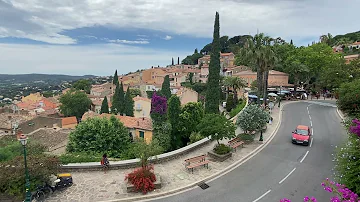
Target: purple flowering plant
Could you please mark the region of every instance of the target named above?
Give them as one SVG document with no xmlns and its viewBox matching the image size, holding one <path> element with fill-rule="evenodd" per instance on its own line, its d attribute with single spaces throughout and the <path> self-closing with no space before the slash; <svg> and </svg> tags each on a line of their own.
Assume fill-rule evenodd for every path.
<svg viewBox="0 0 360 202">
<path fill-rule="evenodd" d="M 351 122 L 355 124 L 351 126 L 350 127 L 349 129 L 351 133 L 356 134 L 360 139 L 360 121 L 358 119 L 354 119 L 355 120 L 351 120 L 353 121 Z"/>
<path fill-rule="evenodd" d="M 330 180 L 327 178 L 323 183 L 322 181 L 321 186 L 323 186 L 325 191 L 329 192 L 334 194 L 334 196 L 330 198 L 330 201 L 333 202 L 360 202 L 360 199 L 357 194 L 353 192 L 344 185 L 340 184 Z M 305 196 L 303 201 L 306 202 L 317 202 L 317 199 L 314 197 Z M 291 202 L 291 200 L 286 198 L 282 199 L 281 198 L 280 202 Z"/>
<path fill-rule="evenodd" d="M 167 113 L 167 101 L 166 97 L 163 97 L 158 95 L 154 92 L 151 102 L 151 114 L 155 113 L 163 115 Z"/>
</svg>

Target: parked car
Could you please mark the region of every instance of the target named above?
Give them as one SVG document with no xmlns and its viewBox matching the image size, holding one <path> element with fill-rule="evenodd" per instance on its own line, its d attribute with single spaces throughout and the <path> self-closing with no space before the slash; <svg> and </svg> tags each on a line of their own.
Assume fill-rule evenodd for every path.
<svg viewBox="0 0 360 202">
<path fill-rule="evenodd" d="M 292 133 L 292 143 L 295 144 L 309 145 L 311 140 L 311 136 L 310 127 L 303 125 L 298 125 L 294 131 Z"/>
</svg>

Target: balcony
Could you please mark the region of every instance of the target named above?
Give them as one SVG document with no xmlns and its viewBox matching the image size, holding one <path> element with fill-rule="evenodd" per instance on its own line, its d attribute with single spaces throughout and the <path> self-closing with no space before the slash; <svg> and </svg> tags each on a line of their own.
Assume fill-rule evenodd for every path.
<svg viewBox="0 0 360 202">
<path fill-rule="evenodd" d="M 142 111 L 142 107 L 140 106 L 136 106 L 135 109 L 137 111 Z"/>
</svg>

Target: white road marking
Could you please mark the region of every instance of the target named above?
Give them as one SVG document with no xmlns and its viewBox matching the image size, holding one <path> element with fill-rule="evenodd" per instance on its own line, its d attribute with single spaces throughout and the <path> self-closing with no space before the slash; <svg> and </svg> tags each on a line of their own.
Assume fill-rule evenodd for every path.
<svg viewBox="0 0 360 202">
<path fill-rule="evenodd" d="M 312 128 L 313 124 L 310 116 L 310 125 Z"/>
<path fill-rule="evenodd" d="M 310 147 L 312 147 L 313 142 L 313 138 L 311 138 Z"/>
<path fill-rule="evenodd" d="M 314 131 L 313 128 L 311 128 L 312 130 L 311 134 L 314 135 Z"/>
<path fill-rule="evenodd" d="M 301 159 L 300 163 L 302 163 L 308 154 L 309 152 L 308 150 L 302 159 Z"/>
<path fill-rule="evenodd" d="M 260 200 L 269 193 L 272 191 L 270 190 L 269 190 L 266 192 L 258 198 L 252 202 L 256 202 Z"/>
<path fill-rule="evenodd" d="M 286 180 L 296 169 L 295 167 L 291 172 L 282 179 L 279 183 L 280 184 Z"/>
</svg>

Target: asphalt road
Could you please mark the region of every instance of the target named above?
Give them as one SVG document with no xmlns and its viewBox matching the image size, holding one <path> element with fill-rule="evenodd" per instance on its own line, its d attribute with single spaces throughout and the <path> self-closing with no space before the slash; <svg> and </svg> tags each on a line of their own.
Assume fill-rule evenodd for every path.
<svg viewBox="0 0 360 202">
<path fill-rule="evenodd" d="M 204 190 L 199 187 L 179 194 L 164 198 L 152 200 L 158 202 L 180 202 L 184 201 L 197 202 L 221 201 L 226 202 L 276 202 L 283 198 L 288 198 L 294 201 L 302 201 L 305 196 L 314 196 L 320 201 L 328 201 L 331 195 L 322 189 L 320 184 L 327 177 L 332 178 L 333 159 L 332 155 L 336 145 L 341 144 L 345 136 L 345 132 L 341 125 L 341 121 L 336 112 L 336 108 L 330 106 L 335 102 L 327 102 L 321 105 L 312 103 L 301 102 L 299 103 L 292 103 L 284 106 L 282 120 L 279 130 L 272 142 L 259 153 L 239 167 L 221 177 L 207 183 L 210 187 Z M 299 123 L 313 127 L 313 143 L 309 146 L 293 145 L 291 142 L 291 133 Z"/>
</svg>

